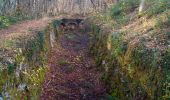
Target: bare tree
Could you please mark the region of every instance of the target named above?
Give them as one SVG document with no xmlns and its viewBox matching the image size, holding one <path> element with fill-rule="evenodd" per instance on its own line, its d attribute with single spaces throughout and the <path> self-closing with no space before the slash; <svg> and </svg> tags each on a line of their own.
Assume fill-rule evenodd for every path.
<svg viewBox="0 0 170 100">
<path fill-rule="evenodd" d="M 105 9 L 105 6 L 108 2 L 108 0 L 0 0 L 0 14 L 6 14 L 11 13 L 15 11 L 17 11 L 21 12 L 26 15 L 35 17 L 38 16 L 52 15 L 56 15 L 62 13 L 66 13 L 71 14 L 69 13 L 81 14 L 85 14 L 95 10 L 100 10 Z M 109 0 L 111 2 L 116 0 Z"/>
</svg>

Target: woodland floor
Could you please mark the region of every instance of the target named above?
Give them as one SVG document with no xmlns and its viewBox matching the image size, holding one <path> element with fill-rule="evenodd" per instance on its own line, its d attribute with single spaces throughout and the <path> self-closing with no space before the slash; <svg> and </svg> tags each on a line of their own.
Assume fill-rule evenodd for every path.
<svg viewBox="0 0 170 100">
<path fill-rule="evenodd" d="M 45 80 L 40 98 L 40 100 L 105 100 L 105 90 L 104 85 L 100 82 L 100 78 L 101 74 L 95 67 L 95 65 L 94 61 L 88 52 L 88 46 L 89 38 L 88 34 L 79 31 L 79 30 L 76 30 L 72 31 L 68 31 L 63 34 L 59 37 L 58 41 L 49 56 L 49 63 L 50 69 L 46 75 L 46 79 Z"/>
<path fill-rule="evenodd" d="M 61 35 L 60 36 L 54 47 L 49 55 L 48 59 L 49 67 L 50 70 L 46 73 L 46 77 L 43 85 L 42 90 L 40 97 L 40 100 L 105 100 L 105 90 L 104 85 L 100 80 L 101 73 L 96 69 L 95 63 L 93 59 L 89 54 L 88 51 L 88 47 L 89 37 L 87 33 L 84 33 L 77 29 L 78 30 L 68 31 Z M 14 25 L 9 26 L 8 28 L 2 29 L 0 31 L 0 40 L 2 40 L 18 38 L 26 37 L 34 35 L 36 31 L 44 29 L 52 19 L 42 19 L 40 20 L 23 21 Z M 0 41 L 1 42 L 0 44 L 3 44 L 4 41 Z M 0 45 L 0 47 L 3 47 L 3 45 Z"/>
<path fill-rule="evenodd" d="M 17 37 L 18 35 L 21 36 L 28 36 L 32 35 L 32 31 L 35 31 L 33 32 L 44 29 L 52 19 L 46 18 L 47 19 L 32 20 L 28 20 L 19 22 L 6 28 L 0 30 L 0 39 L 4 38 Z"/>
</svg>

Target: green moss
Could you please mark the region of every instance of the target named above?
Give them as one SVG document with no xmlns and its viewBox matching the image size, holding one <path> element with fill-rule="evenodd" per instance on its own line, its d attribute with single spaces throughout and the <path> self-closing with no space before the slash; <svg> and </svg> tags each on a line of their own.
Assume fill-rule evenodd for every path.
<svg viewBox="0 0 170 100">
<path fill-rule="evenodd" d="M 169 28 L 170 19 L 169 14 L 170 0 L 146 0 L 146 8 L 143 15 L 147 16 L 146 20 L 140 19 L 142 21 L 138 25 L 139 20 L 135 16 L 135 22 L 131 22 L 126 27 L 130 27 L 136 24 L 137 25 L 134 29 L 134 31 L 140 31 L 137 28 L 142 27 L 141 31 L 146 30 L 142 23 L 146 21 L 151 17 L 157 19 L 153 22 L 157 22 L 156 23 L 155 27 L 152 27 L 152 32 L 149 30 L 148 33 L 142 34 L 143 35 L 139 34 L 140 41 L 136 44 L 131 41 L 131 33 L 128 40 L 129 36 L 124 35 L 123 32 L 119 32 L 122 30 L 129 32 L 131 30 L 125 27 L 121 27 L 122 25 L 126 25 L 129 20 L 129 16 L 133 16 L 127 14 L 135 14 L 138 10 L 140 0 L 136 1 L 137 0 L 120 0 L 118 4 L 113 5 L 110 10 L 110 15 L 114 23 L 113 27 L 116 29 L 114 33 L 111 33 L 111 42 L 110 39 L 110 35 L 101 29 L 97 25 L 93 25 L 92 31 L 91 46 L 91 52 L 95 55 L 95 59 L 98 66 L 102 69 L 109 68 L 103 75 L 101 79 L 106 83 L 107 91 L 109 95 L 109 99 L 113 99 L 115 97 L 121 100 L 130 100 L 140 96 L 140 99 L 146 99 L 150 100 L 154 99 L 165 99 L 169 100 L 170 96 L 170 73 L 169 75 L 170 70 L 169 65 L 170 67 L 170 48 L 165 53 L 158 49 L 152 47 L 148 47 L 146 44 L 150 43 L 150 40 L 156 41 L 149 37 L 150 33 L 155 37 L 157 34 L 151 33 L 154 32 L 160 32 L 159 35 L 161 38 L 165 38 L 166 40 L 170 38 L 169 32 L 165 33 Z M 115 28 L 119 23 L 119 28 Z M 106 63 L 102 64 L 103 60 Z M 163 33 L 163 37 L 162 36 L 161 32 Z M 109 45 L 107 48 L 107 43 Z M 111 49 L 107 49 L 111 47 Z M 164 54 L 161 56 L 162 53 Z M 138 35 L 135 36 L 138 37 Z M 156 42 L 159 43 L 159 41 Z M 103 16 L 105 15 L 100 15 Z M 133 39 L 133 34 L 132 37 Z M 145 35 L 146 34 L 146 38 Z"/>
<path fill-rule="evenodd" d="M 170 32 L 167 32 L 166 34 L 169 38 L 170 36 Z"/>
<path fill-rule="evenodd" d="M 156 21 L 155 28 L 165 28 L 169 27 L 170 23 L 170 16 L 167 14 L 161 16 L 164 18 L 156 18 Z"/>
<path fill-rule="evenodd" d="M 46 57 L 47 55 L 47 48 L 45 44 L 46 40 L 47 41 L 45 37 L 46 34 L 43 32 L 37 32 L 37 33 L 34 37 L 23 43 L 27 43 L 23 46 L 24 45 L 20 45 L 23 47 L 17 48 L 15 46 L 14 50 L 10 56 L 12 58 L 12 62 L 6 62 L 5 60 L 5 64 L 3 64 L 4 69 L 0 69 L 0 93 L 4 92 L 3 87 L 4 89 L 4 86 L 8 89 L 4 90 L 10 93 L 10 94 L 12 98 L 17 100 L 23 98 L 27 98 L 27 99 L 31 97 L 33 99 L 38 99 L 42 84 L 44 82 L 45 74 L 45 73 L 47 69 L 46 65 L 47 61 Z M 28 86 L 27 91 L 29 91 L 28 95 L 22 95 L 26 93 L 26 90 L 22 91 L 22 93 L 16 89 L 19 87 L 17 86 L 21 84 L 24 83 Z M 20 68 L 21 63 L 23 65 L 22 68 L 24 66 L 24 70 L 17 70 L 20 69 Z M 0 58 L 0 62 L 4 63 L 3 59 Z M 17 75 L 16 77 L 15 72 L 18 72 L 19 76 Z M 21 41 L 16 41 L 19 43 L 23 42 Z M 25 66 L 25 65 L 29 65 L 26 68 Z M 0 51 L 2 52 L 6 51 L 4 50 Z M 13 41 L 13 45 L 17 42 L 14 43 Z M 11 45 L 8 46 L 11 47 Z M 1 63 L 0 66 L 1 68 Z"/>
<path fill-rule="evenodd" d="M 145 13 L 148 17 L 153 16 L 156 14 L 158 14 L 165 11 L 170 8 L 170 1 L 168 0 L 156 0 L 152 1 L 148 0 L 147 2 L 149 6 L 147 10 L 146 9 Z"/>
<path fill-rule="evenodd" d="M 135 47 L 132 52 L 131 59 L 132 57 L 132 63 L 135 64 L 133 65 L 142 69 L 144 69 L 148 67 L 153 67 L 157 64 L 157 60 L 158 58 L 156 54 L 157 52 L 157 50 L 148 48 L 143 44 L 141 43 L 142 44 L 137 44 L 139 45 Z"/>
<path fill-rule="evenodd" d="M 56 27 L 60 25 L 62 21 L 60 20 L 54 20 L 52 23 L 54 28 L 55 27 Z"/>
<path fill-rule="evenodd" d="M 17 22 L 25 19 L 29 19 L 30 18 L 22 15 L 20 15 L 15 14 L 11 16 L 0 16 L 0 29 L 3 28 L 5 28 Z"/>
<path fill-rule="evenodd" d="M 106 98 L 108 100 L 120 100 L 115 97 L 116 96 L 108 95 L 107 95 Z"/>
<path fill-rule="evenodd" d="M 168 49 L 163 55 L 162 59 L 161 60 L 161 65 L 163 69 L 164 81 L 164 96 L 163 97 L 167 99 L 169 99 L 170 97 L 170 83 L 169 85 L 170 81 L 170 75 L 169 70 L 170 72 L 170 66 L 169 68 L 170 64 L 170 49 Z"/>
<path fill-rule="evenodd" d="M 112 5 L 111 11 L 111 15 L 112 17 L 117 16 L 119 16 L 121 13 L 121 7 L 120 9 L 119 5 L 114 5 L 113 7 Z"/>
<path fill-rule="evenodd" d="M 125 54 L 125 53 L 127 49 L 127 43 L 125 42 L 123 42 L 123 37 L 122 39 L 123 33 L 112 33 L 112 42 L 111 40 L 112 46 L 112 56 L 117 57 L 120 55 Z"/>
<path fill-rule="evenodd" d="M 13 73 L 16 66 L 13 66 L 15 65 L 10 63 L 7 65 L 8 67 L 7 66 L 8 70 L 8 74 L 11 75 Z"/>
<path fill-rule="evenodd" d="M 45 43 L 45 39 L 44 34 L 43 32 L 38 32 L 36 37 L 35 37 L 32 39 L 28 40 L 27 45 L 24 52 L 25 52 L 24 55 L 28 60 L 28 61 L 32 61 L 33 59 L 34 58 L 36 57 L 34 56 L 35 54 L 38 55 L 42 53 L 40 52 L 46 52 L 46 48 L 44 44 Z"/>
<path fill-rule="evenodd" d="M 94 24 L 92 24 L 91 27 L 91 31 L 92 31 L 90 39 L 90 48 L 89 46 L 90 50 L 90 53 L 94 55 L 96 55 L 97 54 L 99 49 L 95 49 L 98 48 L 99 48 L 99 47 L 101 43 L 99 40 L 99 38 L 101 34 L 100 35 L 101 32 L 99 31 L 101 31 L 99 27 L 100 26 L 98 26 Z"/>
</svg>

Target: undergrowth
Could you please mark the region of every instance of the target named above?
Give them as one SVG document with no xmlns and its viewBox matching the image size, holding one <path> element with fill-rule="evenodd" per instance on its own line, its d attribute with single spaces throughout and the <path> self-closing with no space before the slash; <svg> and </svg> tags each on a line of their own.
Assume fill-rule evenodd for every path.
<svg viewBox="0 0 170 100">
<path fill-rule="evenodd" d="M 26 100 L 34 99 L 32 100 L 38 99 L 39 95 L 40 91 L 41 93 L 41 88 L 44 81 L 46 70 L 47 72 L 47 59 L 46 57 L 47 53 L 47 49 L 45 43 L 45 33 L 43 32 L 38 32 L 33 38 L 28 40 L 24 47 L 20 48 L 16 48 L 14 55 L 11 59 L 14 59 L 11 61 L 6 61 L 2 59 L 1 60 L 3 61 L 1 61 L 3 68 L 1 68 L 0 73 L 1 78 L 0 83 L 0 92 L 2 95 L 4 99 L 12 99 L 16 100 L 23 99 L 28 99 Z M 7 93 L 8 95 L 8 96 L 6 95 Z"/>
<path fill-rule="evenodd" d="M 144 12 L 144 14 L 148 16 L 149 17 L 150 17 L 163 12 L 167 12 L 170 7 L 170 1 L 168 0 L 156 0 L 152 1 L 150 0 L 146 0 L 147 6 L 147 8 Z"/>
<path fill-rule="evenodd" d="M 164 77 L 164 85 L 163 83 L 164 88 L 163 89 L 164 93 L 163 98 L 168 99 L 170 99 L 170 83 L 169 85 L 170 81 L 170 72 L 169 74 L 170 68 L 169 69 L 170 61 L 170 49 L 168 49 L 163 55 L 162 59 L 161 60 L 161 65 L 163 68 L 164 75 L 163 73 Z"/>
<path fill-rule="evenodd" d="M 3 28 L 5 28 L 11 25 L 16 23 L 16 22 L 28 19 L 31 19 L 31 17 L 26 16 L 19 14 L 15 14 L 13 15 L 0 15 L 0 29 Z"/>
<path fill-rule="evenodd" d="M 105 82 L 109 93 L 108 98 L 111 99 L 117 98 L 118 99 L 135 99 L 139 98 L 146 99 L 162 99 L 167 100 L 170 98 L 169 73 L 170 57 L 169 45 L 170 44 L 169 40 L 170 34 L 169 30 L 170 20 L 169 14 L 170 8 L 170 0 L 145 0 L 145 8 L 140 15 L 138 9 L 140 4 L 139 0 L 120 0 L 117 4 L 112 5 L 109 10 L 104 13 L 100 13 L 102 15 L 95 17 L 91 21 L 97 26 L 93 25 L 92 27 L 91 50 L 92 54 L 96 55 L 96 64 L 101 66 L 99 67 L 106 70 L 101 79 Z M 104 24 L 110 24 L 112 28 L 107 28 L 111 30 L 103 29 L 108 26 Z M 104 19 L 106 19 L 105 23 L 100 26 L 99 21 L 101 19 L 103 24 Z"/>
</svg>

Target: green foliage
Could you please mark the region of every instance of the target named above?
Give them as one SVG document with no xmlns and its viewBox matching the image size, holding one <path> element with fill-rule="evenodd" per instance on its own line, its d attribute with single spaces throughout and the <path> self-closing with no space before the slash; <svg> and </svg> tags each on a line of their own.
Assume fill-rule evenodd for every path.
<svg viewBox="0 0 170 100">
<path fill-rule="evenodd" d="M 7 16 L 0 16 L 0 28 L 4 28 L 14 23 L 16 23 L 17 20 L 14 18 Z"/>
<path fill-rule="evenodd" d="M 11 75 L 14 71 L 15 67 L 14 64 L 9 63 L 7 66 L 8 70 L 8 74 Z"/>
<path fill-rule="evenodd" d="M 52 24 L 53 24 L 53 27 L 56 27 L 60 25 L 62 21 L 60 20 L 54 20 Z"/>
<path fill-rule="evenodd" d="M 111 17 L 116 20 L 119 24 L 123 24 L 127 22 L 129 20 L 127 16 L 128 14 L 129 13 L 135 10 L 135 8 L 137 8 L 139 4 L 139 0 L 120 0 L 117 4 L 113 5 L 110 10 Z"/>
<path fill-rule="evenodd" d="M 113 48 L 112 52 L 112 56 L 116 57 L 120 55 L 125 53 L 127 49 L 127 43 L 123 42 L 122 38 L 122 34 L 124 33 L 113 33 L 112 36 L 112 48 L 113 46 L 112 50 Z"/>
<path fill-rule="evenodd" d="M 169 85 L 170 81 L 170 75 L 169 70 L 170 72 L 170 66 L 169 68 L 170 64 L 170 49 L 168 49 L 163 55 L 162 59 L 161 60 L 161 65 L 163 69 L 164 79 L 164 84 L 163 85 L 164 87 L 163 92 L 164 90 L 164 94 L 163 98 L 166 99 L 170 99 L 170 83 Z"/>
<path fill-rule="evenodd" d="M 26 53 L 25 53 L 28 60 L 31 61 L 33 57 L 34 52 L 38 51 L 39 49 L 39 48 L 36 42 L 38 41 L 33 40 L 29 40 L 28 43 L 28 47 L 26 49 Z"/>
<path fill-rule="evenodd" d="M 95 25 L 92 25 L 91 28 L 92 28 L 92 32 L 98 34 L 100 33 L 100 29 L 99 26 Z"/>
<path fill-rule="evenodd" d="M 97 49 L 93 49 L 98 46 L 97 43 L 99 39 L 98 40 L 98 36 L 100 32 L 100 28 L 96 25 L 92 24 L 91 27 L 92 33 L 90 39 L 90 43 L 91 41 L 90 46 L 91 47 L 89 47 L 91 51 L 92 55 L 93 54 L 97 53 Z"/>
<path fill-rule="evenodd" d="M 113 24 L 109 22 L 113 21 L 112 20 L 111 16 L 110 15 L 110 10 L 108 10 L 104 12 L 101 13 L 103 14 L 99 13 L 95 13 L 95 15 L 93 15 L 94 19 L 94 21 L 102 23 Z"/>
<path fill-rule="evenodd" d="M 156 24 L 155 22 L 155 28 L 168 28 L 170 25 L 170 17 L 168 13 L 163 13 L 163 15 L 162 13 L 160 17 L 156 17 L 155 20 Z M 167 10 L 167 12 L 170 11 L 170 10 Z"/>
<path fill-rule="evenodd" d="M 112 17 L 117 16 L 123 14 L 127 14 L 127 13 L 132 11 L 133 10 L 135 9 L 133 8 L 137 8 L 139 4 L 139 0 L 120 0 L 118 3 L 118 4 L 113 5 L 111 8 L 111 13 Z"/>
<path fill-rule="evenodd" d="M 149 17 L 152 16 L 156 14 L 158 14 L 162 12 L 167 11 L 168 8 L 169 10 L 170 6 L 170 1 L 168 0 L 155 0 L 151 1 L 153 0 L 148 0 L 147 3 L 148 3 L 148 7 L 146 11 L 145 10 L 145 14 Z"/>
<path fill-rule="evenodd" d="M 170 36 L 170 32 L 167 32 L 166 34 L 169 38 Z"/>
<path fill-rule="evenodd" d="M 161 56 L 162 52 L 157 46 L 153 47 L 146 44 L 153 40 L 151 34 L 155 37 L 159 35 L 157 34 L 153 34 L 158 32 L 157 29 L 159 29 L 159 34 L 163 34 L 165 40 L 165 44 L 161 44 L 168 47 L 166 43 L 169 43 L 170 32 L 167 32 L 169 28 L 170 22 L 169 10 L 170 4 L 170 0 L 146 0 L 145 7 L 146 8 L 143 14 L 148 18 L 151 17 L 149 20 L 141 18 L 134 17 L 136 19 L 126 26 L 130 26 L 130 29 L 125 29 L 128 27 L 119 27 L 121 28 L 113 31 L 117 31 L 111 35 L 111 43 L 108 37 L 108 33 L 100 31 L 100 27 L 94 26 L 92 29 L 94 34 L 91 41 L 93 45 L 91 50 L 95 53 L 97 65 L 100 65 L 104 60 L 104 64 L 102 65 L 103 69 L 107 67 L 108 71 L 104 72 L 106 73 L 100 78 L 107 84 L 109 92 L 108 99 L 114 100 L 114 97 L 121 98 L 125 98 L 128 94 L 128 99 L 133 98 L 139 95 L 146 99 L 157 99 L 170 100 L 170 73 L 169 75 L 170 69 L 170 48 Z M 113 5 L 110 9 L 110 15 L 112 18 L 114 28 L 118 24 L 120 26 L 127 24 L 129 17 L 135 14 L 138 10 L 140 0 L 136 1 L 137 0 L 119 0 L 119 3 Z M 143 34 L 135 35 L 127 34 L 131 36 L 124 35 L 120 32 L 123 30 L 130 32 L 132 27 L 134 27 L 134 31 L 138 32 L 140 30 L 150 30 L 145 32 L 146 38 Z M 151 18 L 151 23 L 148 22 L 146 26 L 150 24 L 155 25 L 151 30 L 143 24 L 141 23 L 145 22 L 150 21 Z M 141 41 L 135 45 L 136 42 L 129 40 L 133 37 L 139 37 Z M 108 46 L 109 49 L 111 46 L 111 50 L 107 50 L 107 44 L 112 44 Z M 124 40 L 129 42 L 129 44 L 123 42 Z M 132 26 L 136 24 L 138 26 Z M 138 29 L 139 27 L 144 29 Z M 157 41 L 158 43 L 161 41 Z"/>
<path fill-rule="evenodd" d="M 29 93 L 30 91 L 29 95 L 23 95 L 22 93 L 26 92 L 24 91 L 18 91 L 17 87 L 12 88 L 8 89 L 8 91 L 13 98 L 17 99 L 21 99 L 22 97 L 27 98 L 31 97 L 33 99 L 37 99 L 39 95 L 40 90 L 45 77 L 45 73 L 47 69 L 44 65 L 45 63 L 44 59 L 43 59 L 45 54 L 44 43 L 44 33 L 42 32 L 38 32 L 36 36 L 32 39 L 28 41 L 26 47 L 28 48 L 25 48 L 26 50 L 23 49 L 23 51 L 20 49 L 16 50 L 15 61 L 16 65 L 18 66 L 14 66 L 15 64 L 13 64 L 9 63 L 7 67 L 7 74 L 4 76 L 2 77 L 8 77 L 8 79 L 7 78 L 3 79 L 4 80 L 0 82 L 0 90 L 2 86 L 8 81 L 11 83 L 18 85 L 19 84 L 23 83 L 23 82 L 27 84 L 29 88 L 28 89 Z M 16 67 L 19 67 L 19 65 L 22 61 L 23 63 L 23 58 L 27 58 L 24 61 L 26 60 L 28 64 L 31 63 L 31 65 L 24 73 L 23 71 L 19 73 L 19 78 L 14 79 L 12 76 L 14 75 L 13 72 L 14 72 Z M 36 65 L 36 69 L 35 67 Z M 37 63 L 39 64 L 36 64 Z M 4 82 L 5 80 L 5 83 Z M 19 82 L 16 82 L 17 81 Z"/>
<path fill-rule="evenodd" d="M 7 16 L 1 16 L 0 14 L 0 29 L 3 28 L 5 28 L 19 21 L 27 19 L 31 19 L 28 17 L 23 15 L 13 14 L 15 15 Z"/>
<path fill-rule="evenodd" d="M 0 78 L 1 76 L 0 83 L 0 92 L 4 91 L 3 90 L 3 85 L 6 83 L 8 75 L 7 77 L 7 71 L 5 70 L 2 71 L 0 71 Z"/>
<path fill-rule="evenodd" d="M 44 33 L 42 32 L 38 32 L 36 38 L 34 38 L 30 40 L 28 40 L 27 45 L 26 52 L 25 50 L 26 54 L 25 52 L 26 57 L 29 61 L 33 61 L 32 60 L 34 56 L 34 54 L 39 52 L 40 54 L 41 51 L 45 51 L 46 48 L 44 46 L 44 41 L 45 43 L 44 38 Z"/>
<path fill-rule="evenodd" d="M 39 47 L 39 48 L 42 52 L 45 48 L 44 45 L 45 40 L 44 42 L 44 33 L 42 32 L 38 32 L 36 38 L 37 36 L 37 40 Z"/>
<path fill-rule="evenodd" d="M 19 65 L 22 61 L 24 57 L 22 53 L 22 49 L 20 48 L 16 50 L 16 53 L 14 59 L 15 57 L 15 61 L 16 65 Z"/>
<path fill-rule="evenodd" d="M 53 27 L 55 34 L 56 38 L 57 37 L 61 34 L 63 30 L 60 30 L 59 27 L 62 21 L 60 20 L 54 20 L 51 26 Z"/>
<path fill-rule="evenodd" d="M 128 14 L 132 12 L 137 8 L 138 8 L 140 3 L 139 1 L 141 0 L 120 0 L 119 2 L 111 7 L 110 12 L 111 17 L 119 24 L 124 24 L 129 21 L 129 19 Z M 156 14 L 158 14 L 162 12 L 166 12 L 170 11 L 168 10 L 170 7 L 170 1 L 168 0 L 157 0 L 151 1 L 153 0 L 147 0 L 146 3 L 148 7 L 147 8 L 142 15 L 147 15 L 148 17 L 152 16 Z"/>
<path fill-rule="evenodd" d="M 104 73 L 103 74 L 101 77 L 102 82 L 103 81 L 108 85 L 110 81 L 110 76 L 109 78 L 108 74 Z"/>
<path fill-rule="evenodd" d="M 119 16 L 121 13 L 121 7 L 120 9 L 119 5 L 114 5 L 113 7 L 112 5 L 111 11 L 111 15 L 114 19 L 115 16 Z"/>
<path fill-rule="evenodd" d="M 41 91 L 41 88 L 43 84 L 45 78 L 45 74 L 47 70 L 47 67 L 45 66 L 43 67 L 42 66 L 38 67 L 38 68 L 34 70 L 30 70 L 26 72 L 23 72 L 24 76 L 23 74 L 25 82 L 27 83 L 29 88 L 28 88 L 30 92 L 29 96 L 30 96 L 33 100 L 38 99 L 40 91 Z M 17 91 L 15 91 L 15 94 L 19 94 L 19 92 Z M 24 98 L 26 96 L 25 94 Z"/>
<path fill-rule="evenodd" d="M 5 64 L 3 64 L 4 68 L 2 70 L 0 67 L 0 93 L 5 92 L 7 91 L 14 100 L 17 100 L 25 98 L 25 99 L 31 97 L 31 99 L 36 100 L 39 96 L 40 90 L 45 77 L 45 73 L 47 69 L 45 65 L 46 65 L 46 50 L 44 36 L 44 32 L 38 32 L 33 38 L 27 41 L 26 45 L 23 46 L 26 48 L 13 48 L 15 49 L 13 54 L 11 58 L 14 60 L 8 59 L 11 61 L 3 61 L 3 57 L 2 59 L 0 59 L 1 62 L 5 62 Z M 26 90 L 18 90 L 18 85 L 20 85 L 23 83 L 27 85 L 27 92 L 26 94 Z M 21 64 L 28 64 L 29 67 L 26 68 L 26 70 L 18 71 L 19 68 Z M 7 89 L 6 90 L 2 90 L 4 89 L 4 85 Z M 14 72 L 16 72 L 18 73 L 16 76 Z M 6 99 L 5 96 L 4 99 Z M 0 66 L 1 68 L 1 63 Z"/>
<path fill-rule="evenodd" d="M 132 57 L 131 55 L 132 59 L 133 62 L 131 62 L 135 65 L 133 66 L 140 67 L 142 69 L 144 69 L 148 67 L 155 67 L 153 66 L 157 64 L 157 61 L 156 61 L 158 57 L 157 57 L 156 53 L 157 55 L 157 51 L 154 49 L 147 48 L 143 43 L 139 44 L 138 46 L 134 48 L 132 52 Z"/>
<path fill-rule="evenodd" d="M 106 98 L 108 99 L 106 100 L 118 100 L 115 96 L 109 95 L 108 94 Z"/>
<path fill-rule="evenodd" d="M 40 90 L 45 77 L 45 73 L 47 69 L 47 67 L 43 65 L 47 64 L 46 63 L 44 57 L 45 59 L 45 52 L 46 54 L 44 43 L 45 42 L 44 37 L 44 33 L 42 32 L 38 32 L 36 36 L 33 38 L 27 41 L 27 44 L 25 50 L 24 48 L 22 53 L 20 49 L 18 52 L 18 53 L 15 58 L 16 62 L 20 64 L 22 60 L 22 58 L 27 58 L 25 59 L 29 65 L 29 67 L 25 72 L 21 72 L 20 75 L 21 81 L 18 83 L 25 82 L 28 86 L 28 91 L 30 92 L 29 95 L 25 95 L 24 98 L 29 98 L 31 97 L 33 99 L 38 99 Z M 17 98 L 20 98 L 24 95 L 21 95 L 19 91 L 15 90 L 15 87 L 14 89 L 10 89 L 10 93 L 13 94 L 11 95 Z M 14 95 L 15 94 L 17 95 Z"/>
</svg>

